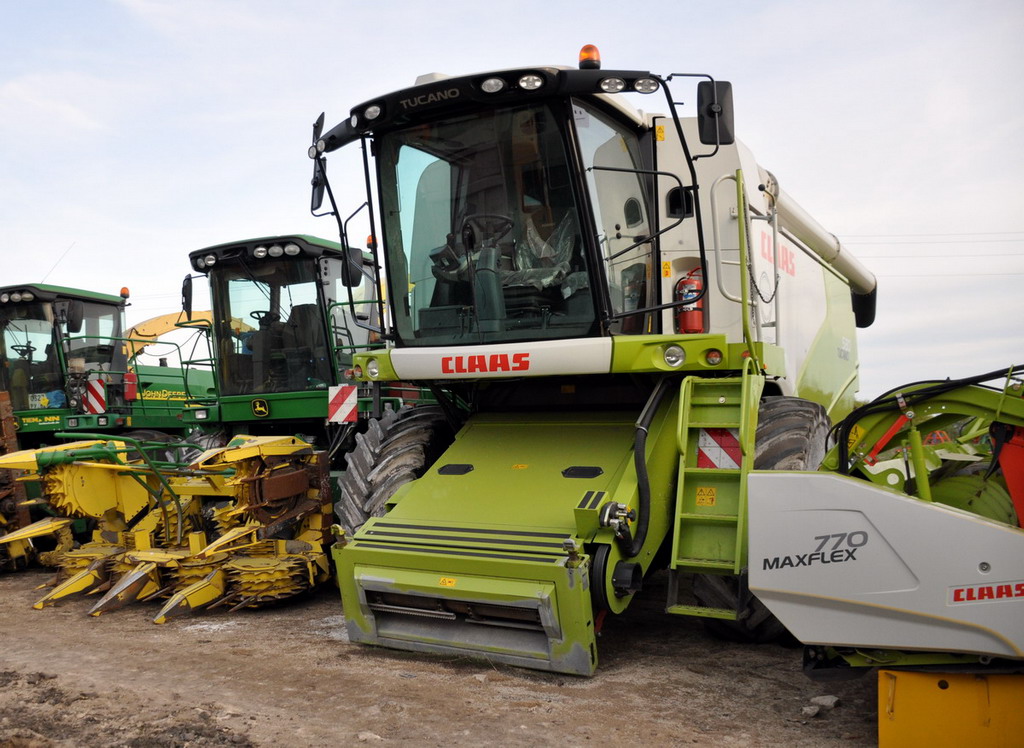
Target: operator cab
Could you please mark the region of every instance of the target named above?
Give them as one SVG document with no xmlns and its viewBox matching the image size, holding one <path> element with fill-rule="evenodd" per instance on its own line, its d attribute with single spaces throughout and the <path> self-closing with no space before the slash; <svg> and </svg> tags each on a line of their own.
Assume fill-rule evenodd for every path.
<svg viewBox="0 0 1024 748">
<path fill-rule="evenodd" d="M 38 410 L 81 406 L 82 380 L 91 373 L 118 381 L 126 366 L 124 349 L 120 342 L 123 326 L 123 298 L 97 294 L 86 297 L 56 286 L 32 285 L 0 288 L 0 390 L 9 391 L 14 410 Z M 65 382 L 65 373 L 71 376 Z"/>
<path fill-rule="evenodd" d="M 352 352 L 366 348 L 367 334 L 361 334 L 357 319 L 367 325 L 375 315 L 373 274 L 335 243 L 304 236 L 260 238 L 190 252 L 191 267 L 209 277 L 213 307 L 213 339 L 217 347 L 217 377 L 220 395 L 244 395 L 321 390 L 338 381 L 338 372 L 351 365 Z"/>
<path fill-rule="evenodd" d="M 420 84 L 354 108 L 351 118 L 320 138 L 316 130 L 311 155 L 316 159 L 314 209 L 318 208 L 326 180 L 321 153 L 361 139 L 375 155 L 377 191 L 394 338 L 401 347 L 487 344 L 660 332 L 655 203 L 654 133 L 634 110 L 606 94 L 624 90 L 651 94 L 662 86 L 649 73 L 590 69 L 534 68 L 453 78 L 427 77 Z M 368 178 L 367 204 L 375 203 Z"/>
</svg>

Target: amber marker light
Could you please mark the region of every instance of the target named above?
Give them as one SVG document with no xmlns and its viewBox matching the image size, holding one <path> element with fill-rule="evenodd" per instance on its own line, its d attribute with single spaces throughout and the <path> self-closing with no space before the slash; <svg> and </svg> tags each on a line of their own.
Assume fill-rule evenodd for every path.
<svg viewBox="0 0 1024 748">
<path fill-rule="evenodd" d="M 587 44 L 582 47 L 579 54 L 579 69 L 600 69 L 601 65 L 600 54 L 596 46 L 591 44 Z"/>
</svg>

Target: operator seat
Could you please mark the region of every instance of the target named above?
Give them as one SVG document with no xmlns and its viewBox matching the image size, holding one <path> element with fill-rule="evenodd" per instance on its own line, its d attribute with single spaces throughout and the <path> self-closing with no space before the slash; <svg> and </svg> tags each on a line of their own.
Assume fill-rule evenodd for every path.
<svg viewBox="0 0 1024 748">
<path fill-rule="evenodd" d="M 311 378 L 325 383 L 330 377 L 330 368 L 328 364 L 328 348 L 319 306 L 312 303 L 297 305 L 292 308 L 288 321 L 284 323 L 282 337 L 282 348 L 287 364 L 289 389 L 306 389 Z"/>
</svg>

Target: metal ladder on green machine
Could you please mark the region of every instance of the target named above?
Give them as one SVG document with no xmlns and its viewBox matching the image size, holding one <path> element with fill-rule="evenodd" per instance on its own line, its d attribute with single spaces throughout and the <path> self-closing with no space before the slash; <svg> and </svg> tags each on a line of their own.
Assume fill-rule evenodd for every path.
<svg viewBox="0 0 1024 748">
<path fill-rule="evenodd" d="M 673 520 L 672 550 L 666 611 L 675 614 L 735 620 L 738 612 L 731 608 L 706 607 L 680 603 L 680 582 L 693 573 L 738 575 L 746 565 L 747 473 L 753 468 L 758 404 L 763 386 L 763 377 L 751 372 L 738 377 L 715 379 L 689 377 L 682 382 L 677 434 L 680 458 L 678 472 L 677 494 Z"/>
</svg>

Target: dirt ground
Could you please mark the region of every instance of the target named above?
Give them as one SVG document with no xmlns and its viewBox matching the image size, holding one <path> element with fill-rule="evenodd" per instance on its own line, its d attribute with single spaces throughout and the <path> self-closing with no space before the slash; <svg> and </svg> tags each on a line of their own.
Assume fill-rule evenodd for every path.
<svg viewBox="0 0 1024 748">
<path fill-rule="evenodd" d="M 96 618 L 86 615 L 90 601 L 75 598 L 38 612 L 30 606 L 42 594 L 32 589 L 49 576 L 41 571 L 0 575 L 0 748 L 41 748 L 45 746 L 244 746 L 400 743 L 426 746 L 653 745 L 863 746 L 876 744 L 874 678 L 818 685 L 801 674 L 799 649 L 724 643 L 706 636 L 699 622 L 663 614 L 656 589 L 621 618 L 606 621 L 599 647 L 600 665 L 596 676 L 586 679 L 531 671 L 464 658 L 416 655 L 348 643 L 337 592 L 330 588 L 283 608 L 230 614 L 217 611 L 159 626 L 150 623 L 157 607 L 140 604 Z M 838 705 L 811 718 L 802 712 L 814 696 L 837 695 Z"/>
</svg>

